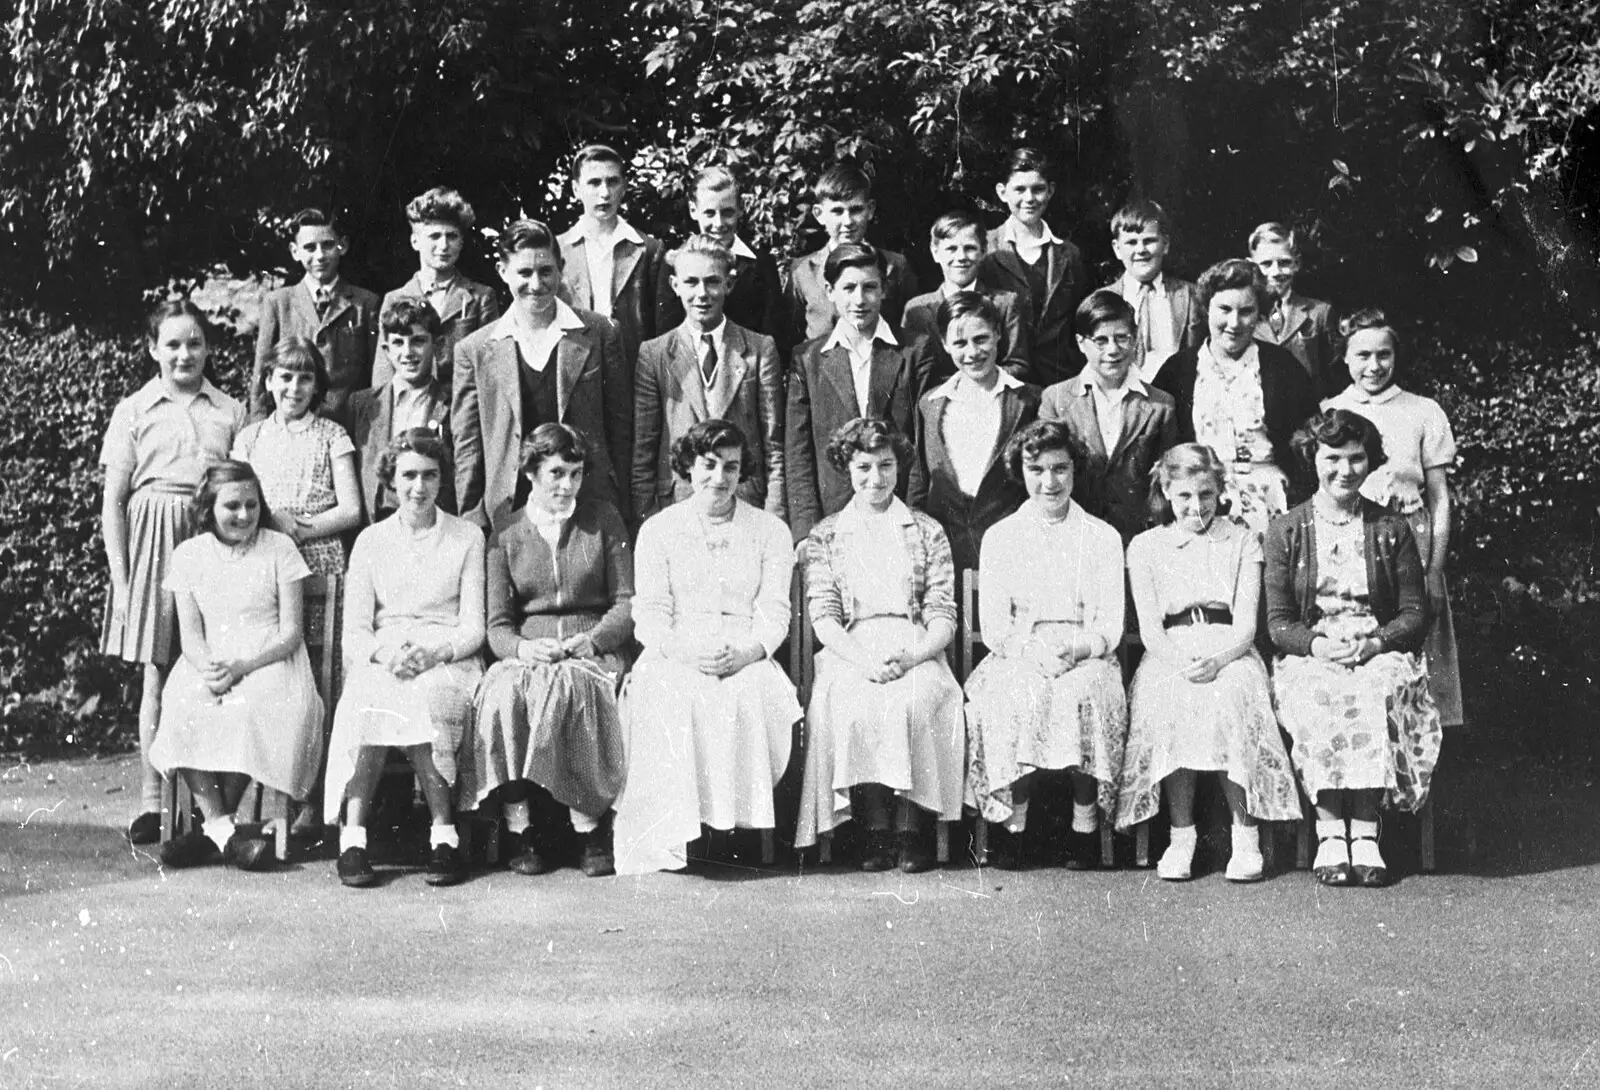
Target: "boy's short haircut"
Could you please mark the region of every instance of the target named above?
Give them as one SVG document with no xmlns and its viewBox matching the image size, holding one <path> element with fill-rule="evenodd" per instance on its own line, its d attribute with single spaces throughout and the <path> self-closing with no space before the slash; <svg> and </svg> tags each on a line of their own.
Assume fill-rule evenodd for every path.
<svg viewBox="0 0 1600 1090">
<path fill-rule="evenodd" d="M 1004 330 L 1003 319 L 997 306 L 986 296 L 977 291 L 958 291 L 942 300 L 935 311 L 935 327 L 941 339 L 947 335 L 950 327 L 963 319 L 976 318 L 985 322 L 997 336 Z"/>
<path fill-rule="evenodd" d="M 1140 233 L 1148 226 L 1153 224 L 1157 232 L 1165 238 L 1171 238 L 1171 221 L 1164 208 L 1156 201 L 1135 197 L 1126 202 L 1112 217 L 1110 225 L 1113 239 L 1125 232 Z"/>
<path fill-rule="evenodd" d="M 877 270 L 881 279 L 887 276 L 885 262 L 881 253 L 877 248 L 869 245 L 856 243 L 845 243 L 834 248 L 828 255 L 824 263 L 824 279 L 829 288 L 835 284 L 844 270 L 848 268 L 872 268 Z"/>
<path fill-rule="evenodd" d="M 986 248 L 986 238 L 981 226 L 975 216 L 963 210 L 957 210 L 945 213 L 935 220 L 930 231 L 930 241 L 935 244 L 954 237 L 963 231 L 974 230 L 980 244 Z"/>
<path fill-rule="evenodd" d="M 341 239 L 345 237 L 344 231 L 334 216 L 318 207 L 307 207 L 295 214 L 289 221 L 288 232 L 291 240 L 296 238 L 301 228 L 308 227 L 326 227 Z"/>
<path fill-rule="evenodd" d="M 702 234 L 690 235 L 679 247 L 666 254 L 669 268 L 676 272 L 678 260 L 681 256 L 688 254 L 699 254 L 707 256 L 719 263 L 724 276 L 727 276 L 733 267 L 734 261 L 732 253 L 715 238 Z"/>
<path fill-rule="evenodd" d="M 548 225 L 541 221 L 530 219 L 519 219 L 511 223 L 497 240 L 497 250 L 502 260 L 508 259 L 518 251 L 526 249 L 549 249 L 556 255 L 557 263 L 561 264 L 561 254 L 554 235 Z"/>
<path fill-rule="evenodd" d="M 853 198 L 871 199 L 872 185 L 870 178 L 858 168 L 845 164 L 836 164 L 823 172 L 813 187 L 815 201 L 847 201 Z"/>
<path fill-rule="evenodd" d="M 1112 322 L 1124 323 L 1131 329 L 1137 327 L 1137 315 L 1131 304 L 1119 294 L 1110 290 L 1102 289 L 1092 293 L 1082 301 L 1075 312 L 1074 329 L 1077 336 L 1091 339 L 1101 325 Z"/>
<path fill-rule="evenodd" d="M 1253 253 L 1261 244 L 1270 243 L 1285 245 L 1296 257 L 1301 253 L 1297 233 L 1290 227 L 1278 221 L 1270 221 L 1258 225 L 1250 234 L 1247 246 L 1247 253 Z"/>
<path fill-rule="evenodd" d="M 730 168 L 720 164 L 714 164 L 702 168 L 694 175 L 689 190 L 690 200 L 696 198 L 702 191 L 717 194 L 732 191 L 737 199 L 742 194 L 737 177 Z"/>
<path fill-rule="evenodd" d="M 471 229 L 475 222 L 475 214 L 472 207 L 456 189 L 443 187 L 434 187 L 416 197 L 406 206 L 407 221 L 413 225 L 428 223 L 449 223 L 464 232 Z"/>
<path fill-rule="evenodd" d="M 571 175 L 573 179 L 579 178 L 585 165 L 591 163 L 608 163 L 617 165 L 626 177 L 627 165 L 620 153 L 610 146 L 596 143 L 587 145 L 579 150 L 573 157 Z"/>
<path fill-rule="evenodd" d="M 379 323 L 381 334 L 385 336 L 395 335 L 408 336 L 414 327 L 421 326 L 433 337 L 439 337 L 442 333 L 442 321 L 436 310 L 425 299 L 403 296 L 395 299 L 382 309 Z"/>
<path fill-rule="evenodd" d="M 1053 183 L 1057 180 L 1054 169 L 1049 159 L 1038 149 L 1027 146 L 1022 146 L 1013 150 L 1007 159 L 1002 176 L 1002 181 L 1007 181 L 1013 176 L 1019 173 L 1031 172 L 1040 174 L 1047 182 Z"/>
</svg>

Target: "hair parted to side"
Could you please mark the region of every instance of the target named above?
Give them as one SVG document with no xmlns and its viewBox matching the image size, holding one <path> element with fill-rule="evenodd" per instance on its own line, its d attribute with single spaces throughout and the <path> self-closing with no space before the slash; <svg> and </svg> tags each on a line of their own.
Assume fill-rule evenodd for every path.
<svg viewBox="0 0 1600 1090">
<path fill-rule="evenodd" d="M 875 454 L 887 449 L 892 451 L 901 467 L 907 466 L 912 453 L 912 441 L 887 420 L 875 417 L 858 417 L 842 425 L 829 437 L 824 456 L 832 467 L 842 473 L 846 473 L 854 456 L 859 453 Z"/>
<path fill-rule="evenodd" d="M 192 504 L 197 536 L 207 533 L 216 534 L 215 502 L 220 491 L 224 485 L 246 482 L 254 483 L 259 501 L 258 529 L 271 523 L 272 515 L 258 476 L 252 466 L 245 462 L 232 459 L 226 459 L 209 465 L 196 489 Z"/>
<path fill-rule="evenodd" d="M 342 240 L 346 234 L 334 215 L 318 207 L 307 207 L 296 213 L 288 222 L 288 233 L 292 242 L 302 227 L 326 227 Z"/>
<path fill-rule="evenodd" d="M 847 268 L 871 268 L 877 271 L 881 279 L 886 277 L 886 265 L 882 254 L 876 247 L 861 243 L 844 243 L 831 250 L 824 261 L 824 280 L 829 287 L 833 286 Z"/>
<path fill-rule="evenodd" d="M 1336 408 L 1322 412 L 1308 420 L 1293 436 L 1291 444 L 1301 468 L 1310 480 L 1316 480 L 1315 460 L 1320 447 L 1338 448 L 1358 442 L 1367 454 L 1369 473 L 1384 464 L 1387 459 L 1379 430 L 1366 416 L 1348 410 Z"/>
<path fill-rule="evenodd" d="M 1006 182 L 1019 173 L 1037 173 L 1047 182 L 1054 184 L 1058 180 L 1052 162 L 1041 150 L 1030 146 L 1018 146 L 1007 156 L 1001 178 L 1002 182 Z"/>
<path fill-rule="evenodd" d="M 179 298 L 166 301 L 153 308 L 146 321 L 147 342 L 153 346 L 158 341 L 162 324 L 169 320 L 177 318 L 188 318 L 196 324 L 209 347 L 212 335 L 208 320 L 200 309 L 188 298 Z"/>
<path fill-rule="evenodd" d="M 690 235 L 679 247 L 666 254 L 669 267 L 675 273 L 677 269 L 679 258 L 689 254 L 699 254 L 710 258 L 718 262 L 725 277 L 729 274 L 734 266 L 734 259 L 730 250 L 713 237 L 702 234 Z"/>
<path fill-rule="evenodd" d="M 1350 339 L 1357 333 L 1366 330 L 1381 330 L 1387 333 L 1398 360 L 1401 348 L 1401 343 L 1396 330 L 1381 308 L 1373 307 L 1364 307 L 1340 319 L 1336 349 L 1338 358 L 1342 360 L 1346 356 Z"/>
<path fill-rule="evenodd" d="M 322 353 L 312 341 L 303 337 L 287 337 L 276 344 L 266 357 L 259 378 L 259 391 L 271 409 L 276 410 L 276 402 L 268 386 L 272 374 L 278 370 L 312 375 L 314 379 L 314 390 L 307 413 L 315 414 L 320 408 L 331 385 L 331 379 Z"/>
<path fill-rule="evenodd" d="M 424 299 L 402 296 L 395 299 L 382 309 L 379 321 L 381 335 L 409 335 L 414 327 L 421 326 L 433 337 L 439 337 L 442 333 L 442 321 L 436 310 Z"/>
<path fill-rule="evenodd" d="M 672 444 L 670 461 L 673 472 L 681 479 L 687 481 L 692 467 L 698 458 L 734 447 L 739 450 L 741 463 L 740 481 L 752 480 L 757 468 L 750 454 L 748 443 L 742 430 L 729 421 L 713 418 L 698 422 Z"/>
<path fill-rule="evenodd" d="M 720 163 L 712 163 L 704 166 L 693 175 L 687 190 L 691 200 L 701 193 L 718 194 L 731 191 L 737 198 L 741 196 L 742 192 L 737 176 L 730 167 Z"/>
<path fill-rule="evenodd" d="M 1166 525 L 1174 522 L 1175 514 L 1165 494 L 1167 487 L 1175 481 L 1198 477 L 1210 477 L 1219 497 L 1218 513 L 1226 510 L 1226 504 L 1221 498 L 1226 483 L 1226 466 L 1208 445 L 1197 443 L 1181 443 L 1166 451 L 1151 469 L 1148 506 L 1154 525 Z"/>
<path fill-rule="evenodd" d="M 442 479 L 448 478 L 453 471 L 452 453 L 440 434 L 431 428 L 415 427 L 403 431 L 395 436 L 380 455 L 377 470 L 378 479 L 385 487 L 393 488 L 397 461 L 402 454 L 411 453 L 433 460 L 439 469 Z"/>
<path fill-rule="evenodd" d="M 553 232 L 547 224 L 538 220 L 523 218 L 511 222 L 497 239 L 497 250 L 502 261 L 506 260 L 519 251 L 530 249 L 547 249 L 555 256 L 558 266 L 562 264 L 560 249 Z"/>
<path fill-rule="evenodd" d="M 1079 305 L 1074 316 L 1074 330 L 1077 336 L 1091 339 L 1101 326 L 1107 323 L 1122 323 L 1135 330 L 1137 324 L 1137 315 L 1132 305 L 1118 293 L 1107 289 L 1102 289 L 1089 294 Z"/>
<path fill-rule="evenodd" d="M 1066 452 L 1071 459 L 1074 481 L 1081 479 L 1087 459 L 1087 450 L 1078 436 L 1062 423 L 1052 420 L 1037 420 L 1012 436 L 1004 451 L 1006 470 L 1014 481 L 1021 484 L 1025 481 L 1023 466 L 1025 461 L 1035 459 L 1046 453 L 1060 451 Z"/>
<path fill-rule="evenodd" d="M 813 187 L 813 197 L 816 202 L 831 201 L 847 201 L 855 198 L 872 199 L 872 180 L 866 172 L 850 164 L 836 163 L 821 173 Z"/>
<path fill-rule="evenodd" d="M 1262 244 L 1274 244 L 1286 246 L 1295 257 L 1300 256 L 1301 249 L 1297 233 L 1290 227 L 1278 221 L 1268 221 L 1257 226 L 1248 237 L 1247 246 L 1247 253 L 1253 254 Z"/>
<path fill-rule="evenodd" d="M 943 298 L 935 311 L 935 326 L 940 337 L 944 338 L 953 324 L 966 319 L 978 319 L 986 322 L 998 338 L 1004 324 L 999 309 L 987 296 L 975 291 L 964 290 Z"/>
<path fill-rule="evenodd" d="M 563 423 L 548 422 L 536 427 L 521 444 L 519 467 L 522 476 L 535 477 L 545 461 L 555 459 L 588 467 L 591 449 L 588 439 L 581 431 Z"/>
<path fill-rule="evenodd" d="M 981 247 L 987 250 L 987 239 L 976 216 L 965 210 L 952 210 L 941 215 L 934 222 L 930 230 L 930 242 L 934 244 L 950 239 L 967 230 L 973 230 Z"/>
<path fill-rule="evenodd" d="M 476 221 L 474 210 L 456 189 L 445 187 L 434 187 L 414 198 L 406 207 L 407 221 L 413 225 L 428 223 L 445 223 L 455 226 L 464 233 L 471 230 Z"/>
<path fill-rule="evenodd" d="M 627 173 L 627 164 L 621 154 L 611 146 L 594 142 L 581 148 L 572 156 L 571 175 L 574 180 L 581 175 L 583 167 L 591 163 L 599 163 L 614 164 L 621 169 L 625 178 Z"/>
<path fill-rule="evenodd" d="M 1264 312 L 1270 305 L 1265 276 L 1254 263 L 1246 259 L 1236 258 L 1222 260 L 1204 271 L 1197 282 L 1202 309 L 1207 311 L 1214 296 L 1223 291 L 1248 289 L 1253 292 L 1259 309 Z"/>
<path fill-rule="evenodd" d="M 1140 233 L 1152 224 L 1161 236 L 1170 240 L 1172 233 L 1170 216 L 1160 204 L 1152 200 L 1141 198 L 1133 198 L 1124 203 L 1113 216 L 1110 222 L 1110 228 L 1113 238 L 1124 232 Z"/>
</svg>

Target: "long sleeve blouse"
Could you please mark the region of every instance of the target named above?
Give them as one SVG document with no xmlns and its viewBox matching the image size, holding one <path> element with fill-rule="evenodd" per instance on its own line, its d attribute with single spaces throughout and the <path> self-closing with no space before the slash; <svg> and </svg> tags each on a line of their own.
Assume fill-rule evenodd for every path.
<svg viewBox="0 0 1600 1090">
<path fill-rule="evenodd" d="M 1077 622 L 1086 636 L 1095 640 L 1097 657 L 1113 655 L 1122 638 L 1125 616 L 1124 558 L 1120 535 L 1113 527 L 1073 504 L 1063 520 L 1048 522 L 1031 502 L 992 527 L 984 537 L 980 556 L 979 611 L 983 641 L 992 649 L 1008 656 L 1019 655 L 1036 622 Z"/>
<path fill-rule="evenodd" d="M 857 604 L 869 588 L 853 587 L 851 573 L 862 568 L 852 562 L 851 550 L 874 548 L 863 520 L 855 516 L 854 504 L 813 527 L 805 545 L 807 610 L 813 622 L 830 618 L 847 629 L 855 619 Z M 903 615 L 926 627 L 943 618 L 953 627 L 956 623 L 955 578 L 950 542 L 938 522 L 926 514 L 910 509 L 897 499 L 892 502 L 890 512 L 895 530 L 901 535 L 910 564 L 910 575 L 897 605 L 903 608 Z"/>
<path fill-rule="evenodd" d="M 484 641 L 484 544 L 481 532 L 471 524 L 440 510 L 433 528 L 417 536 L 395 515 L 361 532 L 350 557 L 344 601 L 343 646 L 348 662 L 369 662 L 382 643 L 384 631 L 435 627 L 456 629 L 450 640 L 452 662 L 477 654 Z"/>
</svg>

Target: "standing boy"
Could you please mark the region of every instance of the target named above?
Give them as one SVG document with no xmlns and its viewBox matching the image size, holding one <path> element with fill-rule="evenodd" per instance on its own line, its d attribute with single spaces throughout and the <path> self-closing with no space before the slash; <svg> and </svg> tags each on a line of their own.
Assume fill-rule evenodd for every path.
<svg viewBox="0 0 1600 1090">
<path fill-rule="evenodd" d="M 830 332 L 797 348 L 788 381 L 784 463 L 791 528 L 796 541 L 803 540 L 818 521 L 844 508 L 853 494 L 849 478 L 826 459 L 827 444 L 838 427 L 861 416 L 885 419 L 909 438 L 914 436 L 916 405 L 927 384 L 928 360 L 923 341 L 903 347 L 882 313 L 885 273 L 881 250 L 860 243 L 841 243 L 828 254 L 822 270 L 832 304 L 839 315 Z M 911 465 L 901 465 L 897 495 L 917 504 L 926 486 L 922 468 L 914 457 Z"/>
<path fill-rule="evenodd" d="M 391 303 L 403 297 L 427 301 L 441 324 L 434 353 L 434 378 L 449 390 L 454 346 L 471 333 L 497 319 L 501 309 L 493 288 L 463 276 L 456 268 L 467 236 L 476 221 L 474 211 L 456 190 L 436 186 L 409 202 L 406 212 L 410 227 L 410 245 L 419 257 L 419 270 L 403 287 L 386 293 L 381 311 L 386 313 Z M 373 366 L 373 384 L 380 387 L 394 377 L 388 353 L 380 352 Z"/>
<path fill-rule="evenodd" d="M 734 257 L 711 235 L 696 235 L 668 256 L 670 283 L 685 316 L 677 328 L 642 345 L 636 374 L 632 485 L 634 517 L 639 521 L 690 494 L 688 483 L 677 479 L 671 468 L 671 445 L 697 423 L 716 417 L 734 423 L 745 436 L 758 469 L 737 486 L 741 499 L 784 518 L 783 380 L 774 339 L 745 328 L 724 315 Z"/>
<path fill-rule="evenodd" d="M 250 385 L 251 409 L 255 416 L 264 416 L 271 409 L 262 390 L 261 376 L 266 361 L 281 340 L 297 337 L 313 342 L 322 355 L 331 383 L 319 413 L 336 418 L 352 392 L 368 387 L 376 347 L 379 300 L 376 294 L 342 280 L 339 274 L 340 261 L 348 249 L 348 240 L 332 216 L 317 208 L 306 208 L 290 220 L 290 250 L 306 274 L 298 284 L 274 290 L 263 301 L 256 346 L 254 371 Z"/>
<path fill-rule="evenodd" d="M 999 366 L 1012 377 L 1026 383 L 1031 373 L 1029 346 L 1031 319 L 1024 302 L 1015 292 L 996 290 L 979 275 L 987 247 L 984 233 L 974 217 L 960 211 L 943 214 L 931 228 L 930 250 L 944 277 L 938 290 L 913 297 L 904 310 L 903 329 L 911 337 L 927 337 L 932 355 L 931 382 L 937 383 L 955 374 L 957 369 L 943 345 L 943 339 L 935 318 L 940 304 L 960 292 L 975 291 L 985 296 L 994 306 L 1000 319 Z"/>
<path fill-rule="evenodd" d="M 356 448 L 358 473 L 368 523 L 382 520 L 398 506 L 394 491 L 379 480 L 379 462 L 394 437 L 412 428 L 425 428 L 438 432 L 447 448 L 451 446 L 450 426 L 451 392 L 435 375 L 435 363 L 443 338 L 441 318 L 426 300 L 401 295 L 385 303 L 380 316 L 381 351 L 392 377 L 370 388 L 351 395 L 342 420 Z M 443 474 L 438 506 L 451 513 L 456 512 L 452 474 Z"/>
<path fill-rule="evenodd" d="M 827 257 L 842 244 L 867 245 L 865 236 L 876 212 L 869 179 L 861 170 L 838 164 L 822 174 L 814 189 L 813 215 L 827 233 L 827 243 L 820 249 L 793 262 L 787 296 L 792 342 L 798 344 L 830 334 L 839 316 L 823 271 Z M 881 287 L 881 313 L 893 327 L 900 324 L 905 302 L 915 290 L 910 262 L 901 254 L 881 249 L 880 265 L 885 269 Z"/>
<path fill-rule="evenodd" d="M 1123 265 L 1124 274 L 1107 287 L 1134 307 L 1136 325 L 1132 367 L 1146 383 L 1153 380 L 1161 365 L 1179 349 L 1198 347 L 1206 337 L 1206 322 L 1197 287 L 1191 282 L 1165 275 L 1163 268 L 1170 246 L 1170 222 L 1163 208 L 1155 202 L 1136 198 L 1123 206 L 1110 221 L 1114 252 Z"/>
<path fill-rule="evenodd" d="M 1137 338 L 1135 314 L 1130 304 L 1114 292 L 1103 290 L 1091 294 L 1079 307 L 1075 317 L 1078 345 L 1087 363 L 1079 376 L 1053 385 L 1044 392 L 1039 411 L 1039 419 L 1058 420 L 1074 432 L 1088 452 L 1084 470 L 1074 482 L 1074 499 L 1089 513 L 1113 525 L 1125 544 L 1149 526 L 1148 500 L 1151 470 L 1164 452 L 1178 442 L 1177 409 L 1172 396 L 1145 383 L 1134 370 Z"/>
<path fill-rule="evenodd" d="M 1248 238 L 1248 254 L 1266 279 L 1270 304 L 1268 311 L 1255 327 L 1254 339 L 1270 344 L 1281 346 L 1292 354 L 1310 376 L 1319 398 L 1338 394 L 1349 382 L 1348 369 L 1335 363 L 1334 334 L 1337 327 L 1330 304 L 1294 293 L 1294 283 L 1301 266 L 1301 251 L 1296 233 L 1283 223 L 1269 222 L 1258 226 Z"/>
</svg>

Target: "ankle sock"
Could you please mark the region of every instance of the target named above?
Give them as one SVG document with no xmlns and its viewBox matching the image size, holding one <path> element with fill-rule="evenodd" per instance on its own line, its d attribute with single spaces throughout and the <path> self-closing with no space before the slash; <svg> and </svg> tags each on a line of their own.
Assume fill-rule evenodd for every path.
<svg viewBox="0 0 1600 1090">
<path fill-rule="evenodd" d="M 224 849 L 235 830 L 235 823 L 233 815 L 224 815 L 204 821 L 202 828 L 203 834 L 215 844 L 219 850 Z"/>
<path fill-rule="evenodd" d="M 591 833 L 597 830 L 600 824 L 600 819 L 583 813 L 575 809 L 569 809 L 570 822 L 575 832 L 580 835 Z"/>
<path fill-rule="evenodd" d="M 502 810 L 508 831 L 513 835 L 521 834 L 528 829 L 531 823 L 530 804 L 525 800 L 519 802 L 503 804 Z"/>
<path fill-rule="evenodd" d="M 1075 802 L 1073 806 L 1073 816 L 1071 826 L 1073 832 L 1083 834 L 1096 832 L 1098 828 L 1098 807 L 1094 804 L 1079 804 Z"/>
<path fill-rule="evenodd" d="M 1349 823 L 1349 834 L 1351 839 L 1362 838 L 1369 838 L 1376 839 L 1378 835 L 1378 824 L 1377 820 L 1363 821 L 1352 819 Z"/>
<path fill-rule="evenodd" d="M 1241 850 L 1249 854 L 1260 855 L 1260 836 L 1258 826 L 1247 826 L 1235 823 L 1231 828 L 1231 842 L 1234 853 L 1238 854 Z"/>
<path fill-rule="evenodd" d="M 365 826 L 355 825 L 346 825 L 340 830 L 339 847 L 341 853 L 353 848 L 366 849 L 368 845 L 367 830 Z"/>
<path fill-rule="evenodd" d="M 1173 846 L 1193 848 L 1197 841 L 1197 831 L 1194 825 L 1188 826 L 1171 826 L 1169 844 Z"/>
<path fill-rule="evenodd" d="M 1315 824 L 1316 837 L 1320 840 L 1334 837 L 1345 839 L 1348 835 L 1345 821 L 1341 819 L 1318 819 Z"/>
<path fill-rule="evenodd" d="M 435 824 L 430 827 L 430 847 L 446 846 L 453 848 L 459 848 L 459 838 L 458 833 L 454 825 L 443 825 Z"/>
</svg>

